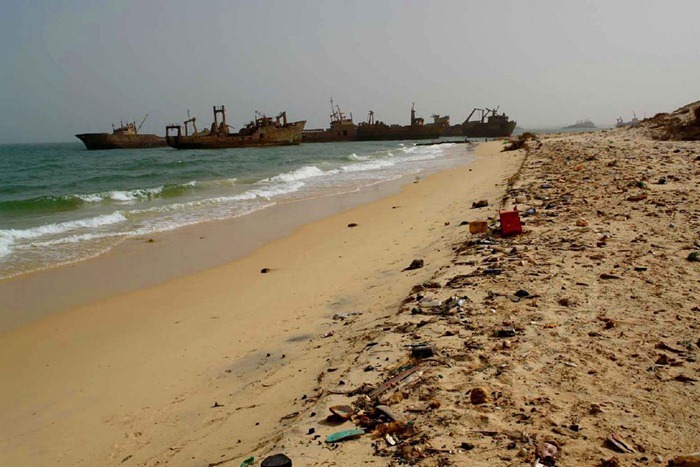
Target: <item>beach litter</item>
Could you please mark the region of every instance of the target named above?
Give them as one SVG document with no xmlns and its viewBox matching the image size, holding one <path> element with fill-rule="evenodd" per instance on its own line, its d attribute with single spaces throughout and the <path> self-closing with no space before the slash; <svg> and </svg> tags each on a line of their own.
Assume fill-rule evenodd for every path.
<svg viewBox="0 0 700 467">
<path fill-rule="evenodd" d="M 292 467 L 292 461 L 289 457 L 282 453 L 270 456 L 263 460 L 260 467 Z"/>
<path fill-rule="evenodd" d="M 551 443 L 547 442 L 537 446 L 536 450 L 536 454 L 538 458 L 538 461 L 542 462 L 545 465 L 551 466 L 555 465 L 556 461 L 556 457 L 558 454 L 558 447 Z"/>
<path fill-rule="evenodd" d="M 472 208 L 478 208 L 487 207 L 488 205 L 488 201 L 486 200 L 480 200 L 472 203 Z"/>
<path fill-rule="evenodd" d="M 417 345 L 412 348 L 411 353 L 411 357 L 418 359 L 423 359 L 432 357 L 435 353 L 435 347 L 432 345 Z"/>
<path fill-rule="evenodd" d="M 510 211 L 500 210 L 499 215 L 501 226 L 501 234 L 505 236 L 518 235 L 522 233 L 522 226 L 519 215 L 519 211 L 515 210 Z"/>
<path fill-rule="evenodd" d="M 611 433 L 606 440 L 606 445 L 612 449 L 617 451 L 621 453 L 636 453 L 636 451 L 619 435 L 615 433 Z"/>
<path fill-rule="evenodd" d="M 346 421 L 351 419 L 354 414 L 354 409 L 347 405 L 338 405 L 328 408 L 332 415 L 328 416 L 327 421 Z"/>
<path fill-rule="evenodd" d="M 472 234 L 486 233 L 488 229 L 488 223 L 485 221 L 472 221 L 474 222 L 469 222 L 469 232 Z"/>
<path fill-rule="evenodd" d="M 483 404 L 489 401 L 489 396 L 487 390 L 482 387 L 477 387 L 470 390 L 469 394 L 471 403 L 477 405 Z"/>
<path fill-rule="evenodd" d="M 336 320 L 340 320 L 342 321 L 352 317 L 361 315 L 363 313 L 359 312 L 349 312 L 347 313 L 337 313 L 332 316 L 332 319 Z"/>
<path fill-rule="evenodd" d="M 414 259 L 410 264 L 409 266 L 402 270 L 402 271 L 413 270 L 421 268 L 424 266 L 424 261 L 421 259 Z"/>
<path fill-rule="evenodd" d="M 254 456 L 250 456 L 250 457 L 245 459 L 240 465 L 240 467 L 247 467 L 254 464 Z"/>
<path fill-rule="evenodd" d="M 325 439 L 326 443 L 334 443 L 356 438 L 366 433 L 363 429 L 351 429 L 349 430 L 345 430 L 331 434 Z"/>
<path fill-rule="evenodd" d="M 333 336 L 334 335 L 334 331 L 332 330 L 325 333 L 320 337 L 324 338 L 328 338 Z"/>
</svg>

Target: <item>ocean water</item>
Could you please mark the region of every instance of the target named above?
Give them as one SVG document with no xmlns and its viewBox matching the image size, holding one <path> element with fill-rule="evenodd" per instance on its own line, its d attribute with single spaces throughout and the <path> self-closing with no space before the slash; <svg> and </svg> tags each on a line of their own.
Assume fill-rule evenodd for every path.
<svg viewBox="0 0 700 467">
<path fill-rule="evenodd" d="M 0 279 L 78 261 L 104 253 L 128 237 L 149 235 L 193 224 L 245 215 L 280 202 L 346 192 L 407 175 L 446 168 L 465 163 L 469 156 L 464 145 L 447 144 L 422 146 L 407 142 L 369 142 L 306 144 L 285 147 L 212 150 L 176 150 L 169 148 L 136 150 L 87 151 L 81 143 L 14 145 L 0 146 Z"/>
</svg>

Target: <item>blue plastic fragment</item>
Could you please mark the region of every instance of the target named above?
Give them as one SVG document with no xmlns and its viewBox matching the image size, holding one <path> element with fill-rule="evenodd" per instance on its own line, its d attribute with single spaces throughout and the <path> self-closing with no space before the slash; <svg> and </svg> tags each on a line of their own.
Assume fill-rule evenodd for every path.
<svg viewBox="0 0 700 467">
<path fill-rule="evenodd" d="M 334 433 L 330 435 L 326 438 L 326 443 L 332 443 L 342 441 L 356 437 L 364 434 L 366 432 L 362 429 L 352 429 L 350 430 L 346 430 Z"/>
</svg>

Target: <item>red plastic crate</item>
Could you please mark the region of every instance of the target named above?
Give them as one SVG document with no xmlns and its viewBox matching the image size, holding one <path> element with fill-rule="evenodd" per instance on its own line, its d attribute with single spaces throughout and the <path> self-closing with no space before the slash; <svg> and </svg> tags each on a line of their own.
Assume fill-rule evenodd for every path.
<svg viewBox="0 0 700 467">
<path fill-rule="evenodd" d="M 516 209 L 512 211 L 500 211 L 499 213 L 501 225 L 501 232 L 504 236 L 520 234 L 522 233 L 522 226 L 520 220 L 519 213 Z"/>
</svg>

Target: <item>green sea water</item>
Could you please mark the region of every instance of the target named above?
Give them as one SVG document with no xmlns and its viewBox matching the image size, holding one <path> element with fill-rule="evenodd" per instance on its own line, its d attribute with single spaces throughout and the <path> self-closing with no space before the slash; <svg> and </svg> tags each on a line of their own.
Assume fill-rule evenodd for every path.
<svg viewBox="0 0 700 467">
<path fill-rule="evenodd" d="M 423 171 L 445 168 L 465 162 L 464 151 L 449 150 L 455 145 L 416 146 L 414 141 L 398 142 L 366 142 L 311 144 L 284 147 L 212 150 L 175 150 L 171 148 L 132 150 L 88 151 L 79 143 L 16 145 L 0 145 L 0 278 L 77 261 L 98 255 L 130 236 L 141 236 L 198 223 L 244 215 L 282 201 L 353 191 L 369 185 Z"/>
</svg>

